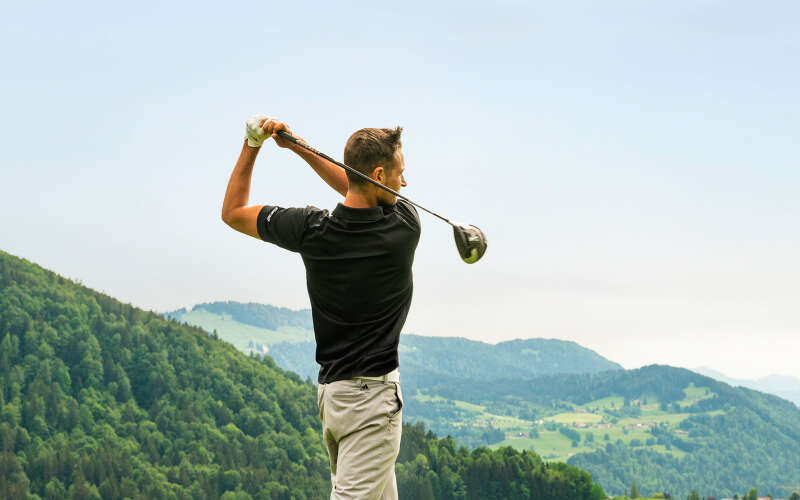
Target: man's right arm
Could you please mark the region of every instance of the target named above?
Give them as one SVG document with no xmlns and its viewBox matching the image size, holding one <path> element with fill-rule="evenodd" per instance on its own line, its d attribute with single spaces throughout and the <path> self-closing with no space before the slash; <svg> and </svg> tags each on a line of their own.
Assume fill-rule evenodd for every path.
<svg viewBox="0 0 800 500">
<path fill-rule="evenodd" d="M 346 196 L 348 189 L 348 180 L 345 170 L 333 163 L 320 157 L 301 147 L 277 135 L 275 138 L 277 145 L 291 150 L 297 154 L 306 161 L 319 176 L 331 187 L 343 196 Z M 301 142 L 305 142 L 302 138 L 297 137 Z"/>
</svg>

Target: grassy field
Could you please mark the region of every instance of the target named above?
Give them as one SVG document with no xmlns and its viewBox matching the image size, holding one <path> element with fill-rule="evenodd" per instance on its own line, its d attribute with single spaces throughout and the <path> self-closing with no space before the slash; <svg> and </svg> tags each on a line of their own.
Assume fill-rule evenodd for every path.
<svg viewBox="0 0 800 500">
<path fill-rule="evenodd" d="M 549 431 L 541 430 L 538 438 L 533 439 L 523 437 L 519 438 L 507 439 L 490 447 L 490 448 L 495 449 L 502 446 L 509 446 L 519 450 L 530 450 L 535 452 L 541 456 L 545 461 L 560 461 L 564 462 L 571 456 L 577 453 L 590 452 L 603 444 L 597 443 L 591 446 L 587 446 L 583 440 L 577 447 L 573 448 L 569 439 L 558 431 Z"/>
<path fill-rule="evenodd" d="M 581 439 L 577 447 L 573 447 L 571 440 L 558 431 L 551 431 L 538 427 L 539 436 L 534 438 L 526 437 L 511 437 L 490 447 L 494 449 L 501 446 L 509 446 L 519 450 L 532 450 L 548 461 L 565 461 L 574 454 L 593 451 L 604 446 L 609 443 L 614 443 L 619 440 L 629 445 L 634 439 L 638 439 L 643 445 L 653 436 L 642 428 L 629 429 L 626 434 L 623 427 L 615 427 L 607 429 L 575 429 L 581 435 Z M 670 454 L 681 459 L 687 453 L 673 448 L 668 451 L 664 445 L 651 445 L 642 447 L 661 453 Z M 594 437 L 594 441 L 588 442 L 586 436 L 591 432 Z"/>
<path fill-rule="evenodd" d="M 672 425 L 676 425 L 690 416 L 692 415 L 688 413 L 672 413 L 662 412 L 653 412 L 646 414 L 643 413 L 641 417 L 633 418 L 625 418 L 619 419 L 618 424 L 621 425 L 634 425 L 638 423 L 645 423 L 649 422 L 654 423 L 664 423 Z"/>
<path fill-rule="evenodd" d="M 490 424 L 495 428 L 505 430 L 509 432 L 515 430 L 523 431 L 531 428 L 534 424 L 527 420 L 521 419 L 511 416 L 494 414 L 487 411 L 485 406 L 479 405 L 457 400 L 453 400 L 454 405 L 458 408 L 466 411 L 470 414 L 468 422 L 453 422 L 453 425 L 459 426 L 464 425 L 475 425 L 476 421 L 480 420 L 485 423 L 477 426 L 488 426 Z M 437 396 L 430 396 L 417 393 L 414 397 L 421 402 L 443 402 L 447 399 Z"/>
<path fill-rule="evenodd" d="M 485 406 L 459 401 L 453 401 L 454 405 L 469 414 L 465 420 L 454 424 L 460 426 L 482 427 L 490 425 L 505 432 L 507 439 L 490 447 L 510 446 L 519 450 L 533 450 L 548 461 L 565 461 L 574 454 L 594 451 L 610 443 L 622 442 L 628 445 L 638 446 L 680 458 L 684 457 L 687 453 L 675 448 L 668 449 L 663 445 L 654 444 L 654 437 L 650 432 L 651 425 L 664 425 L 673 430 L 684 420 L 696 413 L 671 413 L 662 411 L 657 397 L 650 397 L 631 402 L 642 410 L 641 416 L 616 419 L 604 412 L 621 409 L 624 404 L 624 397 L 609 397 L 574 406 L 575 411 L 564 412 L 543 418 L 541 423 L 503 415 L 491 414 Z M 686 406 L 702 399 L 713 396 L 705 388 L 690 386 L 684 389 L 686 397 L 680 406 Z M 573 447 L 573 441 L 558 430 L 554 425 L 567 427 L 581 435 Z M 447 401 L 442 397 L 417 394 L 416 398 L 422 402 Z M 718 410 L 705 414 L 718 415 L 725 412 Z"/>
<path fill-rule="evenodd" d="M 551 421 L 564 424 L 585 423 L 597 423 L 601 422 L 603 418 L 602 415 L 593 413 L 562 413 L 543 419 L 546 421 Z"/>
<path fill-rule="evenodd" d="M 712 398 L 715 394 L 706 387 L 695 387 L 692 382 L 688 387 L 683 389 L 686 396 L 684 400 L 677 402 L 682 407 L 689 406 L 700 400 Z"/>
<path fill-rule="evenodd" d="M 452 401 L 455 406 L 468 412 L 469 416 L 462 422 L 453 422 L 455 426 L 487 427 L 491 424 L 494 428 L 503 430 L 508 438 L 490 447 L 509 446 L 519 450 L 533 450 L 547 461 L 565 461 L 574 454 L 594 451 L 608 444 L 620 441 L 629 445 L 636 439 L 644 447 L 660 453 L 670 454 L 680 459 L 687 454 L 675 448 L 669 450 L 663 445 L 645 444 L 654 437 L 644 424 L 663 423 L 673 428 L 683 420 L 692 415 L 688 413 L 672 414 L 658 410 L 658 404 L 649 405 L 641 417 L 620 419 L 610 427 L 604 428 L 591 427 L 603 421 L 603 415 L 599 413 L 577 412 L 566 412 L 544 418 L 545 425 L 509 416 L 493 414 L 487 411 L 486 407 L 462 401 Z M 580 435 L 580 439 L 574 448 L 572 440 L 556 429 L 546 427 L 553 424 L 569 427 Z M 442 402 L 447 400 L 441 397 L 418 394 L 413 396 L 421 402 Z M 611 398 L 604 402 L 591 402 L 588 407 L 606 407 L 610 409 Z M 574 423 L 588 426 L 586 427 L 575 427 Z M 623 401 L 613 399 L 614 405 Z"/>
<path fill-rule="evenodd" d="M 204 329 L 209 332 L 216 330 L 222 339 L 232 344 L 239 350 L 246 351 L 250 342 L 267 346 L 283 342 L 302 342 L 314 340 L 313 332 L 295 327 L 281 327 L 277 330 L 269 330 L 240 323 L 232 319 L 229 314 L 219 315 L 200 309 L 200 310 L 187 312 L 182 316 L 181 321 Z"/>
<path fill-rule="evenodd" d="M 576 410 L 578 407 L 587 411 L 600 410 L 618 408 L 622 407 L 624 403 L 624 398 L 620 396 L 612 396 L 592 401 L 583 405 L 576 406 Z"/>
<path fill-rule="evenodd" d="M 486 408 L 483 406 L 457 400 L 453 401 L 457 407 L 467 410 L 475 412 L 486 415 L 492 415 L 486 413 Z"/>
</svg>

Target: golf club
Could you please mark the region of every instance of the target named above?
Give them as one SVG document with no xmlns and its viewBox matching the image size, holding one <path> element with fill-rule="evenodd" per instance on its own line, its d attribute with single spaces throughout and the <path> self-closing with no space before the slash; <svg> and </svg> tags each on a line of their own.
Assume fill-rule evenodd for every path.
<svg viewBox="0 0 800 500">
<path fill-rule="evenodd" d="M 319 156 L 343 168 L 348 171 L 404 200 L 453 226 L 454 237 L 459 254 L 463 261 L 470 264 L 478 261 L 484 254 L 487 248 L 487 239 L 484 233 L 476 226 L 456 223 L 424 207 L 404 196 L 398 192 L 378 182 L 366 175 L 336 160 L 301 141 L 281 129 L 278 135 Z"/>
</svg>

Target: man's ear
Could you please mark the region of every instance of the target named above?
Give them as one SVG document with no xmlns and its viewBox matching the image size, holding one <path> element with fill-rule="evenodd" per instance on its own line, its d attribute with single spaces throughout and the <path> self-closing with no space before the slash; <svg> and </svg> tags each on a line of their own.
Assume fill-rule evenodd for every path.
<svg viewBox="0 0 800 500">
<path fill-rule="evenodd" d="M 381 166 L 377 166 L 373 171 L 373 178 L 377 181 L 383 184 L 383 183 L 385 179 L 385 171 L 383 167 Z"/>
</svg>

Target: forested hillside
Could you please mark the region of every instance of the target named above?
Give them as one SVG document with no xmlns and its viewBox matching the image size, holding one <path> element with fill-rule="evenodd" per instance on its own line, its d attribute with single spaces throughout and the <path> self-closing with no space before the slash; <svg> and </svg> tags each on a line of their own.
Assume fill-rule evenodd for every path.
<svg viewBox="0 0 800 500">
<path fill-rule="evenodd" d="M 429 390 L 430 394 L 474 404 L 514 400 L 528 404 L 541 425 L 529 425 L 530 437 L 503 440 L 502 444 L 530 448 L 543 455 L 543 446 L 558 437 L 572 453 L 567 462 L 590 471 L 607 492 L 622 495 L 634 481 L 642 493 L 668 492 L 683 499 L 693 488 L 709 496 L 729 496 L 755 486 L 761 491 L 779 491 L 779 485 L 796 485 L 800 468 L 800 410 L 793 403 L 774 396 L 743 388 L 735 388 L 684 369 L 654 365 L 639 369 L 582 375 L 544 376 L 529 380 L 480 381 L 458 384 L 444 382 Z M 508 429 L 507 435 L 523 433 L 523 428 Z"/>
<path fill-rule="evenodd" d="M 503 440 L 505 436 L 502 430 L 463 424 L 465 420 L 481 419 L 480 413 L 459 408 L 454 402 L 427 399 L 416 395 L 442 383 L 461 385 L 465 379 L 477 379 L 488 382 L 510 378 L 526 380 L 536 376 L 563 373 L 593 373 L 606 370 L 621 370 L 621 366 L 573 342 L 554 339 L 520 339 L 492 344 L 454 337 L 429 337 L 403 333 L 400 338 L 399 353 L 402 380 L 407 397 L 404 418 L 411 421 L 424 421 L 436 434 L 453 436 L 458 442 L 471 448 L 493 444 Z M 260 304 L 245 304 L 234 302 L 215 302 L 164 313 L 169 317 L 212 331 L 244 352 L 271 356 L 279 367 L 298 373 L 303 379 L 316 380 L 319 367 L 315 360 L 315 344 L 312 331 L 299 328 L 304 320 L 310 329 L 311 310 L 296 311 Z M 518 401 L 505 401 L 501 399 L 491 404 L 492 412 L 528 417 L 536 415 L 529 403 Z"/>
<path fill-rule="evenodd" d="M 204 331 L 122 303 L 9 254 L 0 251 L 0 499 L 214 499 L 296 499 L 327 498 L 329 491 L 328 458 L 322 446 L 314 386 L 277 367 L 270 358 L 249 357 Z M 419 426 L 406 426 L 397 469 L 399 487 L 404 498 L 472 498 L 603 499 L 604 493 L 588 474 L 565 464 L 544 464 L 536 454 L 505 448 L 497 450 L 458 448 L 452 439 L 439 439 Z"/>
<path fill-rule="evenodd" d="M 547 461 L 565 461 L 590 471 L 607 492 L 622 495 L 635 481 L 645 495 L 664 491 L 683 498 L 695 489 L 706 495 L 729 496 L 755 485 L 762 491 L 777 491 L 777 486 L 798 483 L 793 472 L 800 470 L 800 409 L 786 400 L 754 391 L 733 387 L 687 370 L 655 365 L 636 370 L 625 370 L 574 343 L 541 339 L 519 340 L 492 345 L 456 338 L 401 335 L 400 358 L 406 401 L 404 419 L 426 423 L 436 434 L 453 436 L 458 443 L 472 448 L 480 446 L 512 446 L 519 450 L 533 450 Z M 268 353 L 279 365 L 314 379 L 317 370 L 312 342 L 279 342 L 270 344 Z M 218 313 L 231 315 L 234 310 L 218 305 Z M 552 373 L 567 368 L 591 373 Z M 229 330 L 222 328 L 219 336 L 226 336 Z M 229 321 L 219 326 L 237 326 Z"/>
<path fill-rule="evenodd" d="M 514 379 L 529 379 L 537 376 L 567 373 L 595 373 L 608 370 L 622 370 L 621 366 L 604 358 L 596 353 L 573 342 L 554 339 L 520 339 L 493 344 L 452 337 L 429 337 L 403 333 L 400 338 L 399 355 L 404 382 L 415 389 L 429 386 L 432 380 L 442 377 L 458 379 L 466 378 L 483 380 Z M 319 367 L 314 360 L 315 343 L 311 342 L 281 342 L 269 346 L 268 354 L 281 366 L 313 379 Z"/>
<path fill-rule="evenodd" d="M 621 370 L 622 366 L 603 357 L 593 351 L 574 342 L 555 339 L 536 338 L 532 339 L 519 339 L 491 344 L 459 338 L 447 337 L 433 337 L 413 335 L 402 335 L 401 339 L 403 364 L 406 371 L 410 368 L 417 367 L 432 373 L 462 378 L 481 379 L 519 378 L 528 379 L 538 375 L 572 373 L 594 373 L 610 370 Z"/>
</svg>

